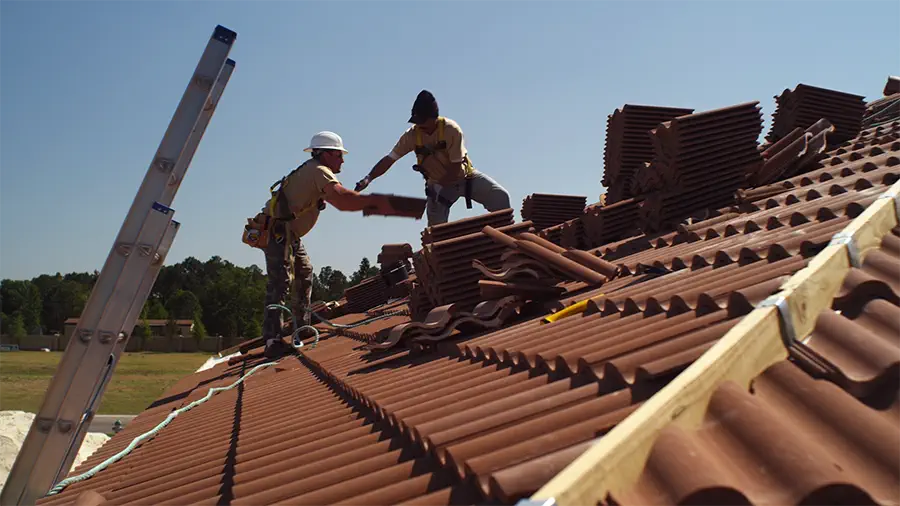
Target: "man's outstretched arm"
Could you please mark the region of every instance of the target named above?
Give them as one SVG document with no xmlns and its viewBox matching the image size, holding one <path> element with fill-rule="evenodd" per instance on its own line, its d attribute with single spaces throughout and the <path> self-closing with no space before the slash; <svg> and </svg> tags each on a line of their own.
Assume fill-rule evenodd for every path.
<svg viewBox="0 0 900 506">
<path fill-rule="evenodd" d="M 370 171 L 368 175 L 358 182 L 355 188 L 356 191 L 362 191 L 375 179 L 383 175 L 391 168 L 395 161 L 390 155 L 387 155 L 382 158 Z"/>
<path fill-rule="evenodd" d="M 324 188 L 325 200 L 336 208 L 341 211 L 359 211 L 368 208 L 377 209 L 383 211 L 389 211 L 391 207 L 386 197 L 379 195 L 364 195 L 349 189 L 338 183 L 331 183 Z"/>
</svg>

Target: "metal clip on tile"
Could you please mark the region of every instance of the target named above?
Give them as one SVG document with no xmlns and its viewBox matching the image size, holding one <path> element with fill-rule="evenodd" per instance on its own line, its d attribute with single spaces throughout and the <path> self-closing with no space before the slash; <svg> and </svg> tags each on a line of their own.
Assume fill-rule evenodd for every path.
<svg viewBox="0 0 900 506">
<path fill-rule="evenodd" d="M 779 293 L 771 296 L 762 301 L 759 305 L 760 308 L 765 307 L 770 307 L 774 306 L 778 309 L 779 319 L 779 324 L 781 331 L 782 340 L 786 348 L 790 348 L 797 340 L 797 336 L 793 324 L 787 299 L 785 296 Z"/>
<path fill-rule="evenodd" d="M 842 231 L 833 236 L 829 244 L 832 245 L 845 245 L 847 248 L 850 264 L 852 267 L 859 268 L 861 267 L 861 261 L 860 252 L 852 235 Z"/>
</svg>

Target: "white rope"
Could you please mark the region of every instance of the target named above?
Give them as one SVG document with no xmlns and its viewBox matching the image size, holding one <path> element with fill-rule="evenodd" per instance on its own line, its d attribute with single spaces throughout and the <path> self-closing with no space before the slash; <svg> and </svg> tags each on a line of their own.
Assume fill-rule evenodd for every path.
<svg viewBox="0 0 900 506">
<path fill-rule="evenodd" d="M 226 387 L 218 387 L 210 388 L 205 397 L 191 403 L 171 413 L 157 426 L 134 439 L 126 448 L 88 471 L 77 476 L 65 479 L 60 482 L 47 493 L 47 496 L 56 495 L 69 485 L 91 478 L 96 474 L 127 455 L 141 443 L 155 436 L 160 430 L 166 426 L 175 418 L 180 414 L 189 410 L 207 401 L 217 392 L 230 390 L 240 384 L 248 377 L 258 370 L 275 364 L 277 362 L 269 362 L 256 366 L 231 385 Z"/>
</svg>

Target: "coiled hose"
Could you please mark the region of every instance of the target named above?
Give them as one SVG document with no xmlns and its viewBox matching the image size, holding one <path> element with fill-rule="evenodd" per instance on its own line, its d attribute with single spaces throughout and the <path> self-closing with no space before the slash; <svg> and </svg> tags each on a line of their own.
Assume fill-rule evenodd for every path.
<svg viewBox="0 0 900 506">
<path fill-rule="evenodd" d="M 315 340 L 310 348 L 315 348 L 319 341 L 319 330 L 315 327 L 311 325 L 304 325 L 297 328 L 297 319 L 291 310 L 285 306 L 280 304 L 271 304 L 265 307 L 267 310 L 280 309 L 291 315 L 294 329 L 292 333 L 292 344 L 296 350 L 305 345 L 299 338 L 299 332 L 304 329 L 308 328 L 313 331 Z M 322 323 L 332 328 L 341 329 L 350 329 L 358 327 L 380 320 L 399 315 L 402 311 L 389 312 L 350 324 L 340 324 L 334 323 L 308 308 L 305 311 L 315 317 Z M 309 306 L 315 305 L 320 303 L 320 301 L 316 301 Z"/>
</svg>

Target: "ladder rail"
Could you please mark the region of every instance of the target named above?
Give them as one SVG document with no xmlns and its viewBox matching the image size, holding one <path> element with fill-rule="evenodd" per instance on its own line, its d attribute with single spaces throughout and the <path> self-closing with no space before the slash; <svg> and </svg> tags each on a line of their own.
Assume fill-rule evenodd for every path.
<svg viewBox="0 0 900 506">
<path fill-rule="evenodd" d="M 78 427 L 90 403 L 120 334 L 126 327 L 127 313 L 136 300 L 141 283 L 149 269 L 174 212 L 169 206 L 187 169 L 189 157 L 183 157 L 190 141 L 194 136 L 216 81 L 228 59 L 236 33 L 218 25 L 209 40 L 116 238 L 52 380 L 0 496 L 1 504 L 32 504 L 49 490 L 78 433 Z"/>
<path fill-rule="evenodd" d="M 39 410 L 22 445 L 0 498 L 0 504 L 32 504 L 48 491 L 68 453 L 89 399 L 116 342 L 119 331 L 105 330 L 97 331 L 83 325 L 83 318 L 76 327 Z M 117 278 L 111 291 L 118 295 L 109 300 L 97 326 L 101 329 L 112 329 L 114 313 L 124 313 L 134 298 L 127 293 L 130 286 L 135 284 L 135 274 L 142 276 L 149 266 L 150 256 L 132 252 L 127 256 L 125 272 Z M 160 237 L 171 221 L 174 210 L 157 204 L 142 228 L 143 240 L 149 241 L 148 236 L 156 235 Z M 64 358 L 80 355 L 82 360 L 69 371 L 64 371 Z M 62 372 L 71 372 L 72 381 L 61 383 Z M 59 397 L 58 405 L 52 403 L 52 393 Z"/>
<path fill-rule="evenodd" d="M 62 480 L 69 472 L 97 411 L 107 388 L 113 376 L 113 372 L 126 348 L 129 340 L 145 303 L 150 294 L 170 248 L 179 229 L 179 223 L 173 220 L 171 225 L 164 235 L 155 259 L 142 281 L 140 288 L 125 319 L 124 330 L 110 356 L 110 361 L 106 367 L 107 371 L 99 380 L 87 409 L 84 414 L 71 447 L 54 480 L 54 484 Z M 188 167 L 212 118 L 235 67 L 235 61 L 229 58 L 223 67 L 216 81 L 211 94 L 178 162 Z"/>
<path fill-rule="evenodd" d="M 100 378 L 77 430 L 74 440 L 71 445 L 53 480 L 54 485 L 67 476 L 82 444 L 89 430 L 91 422 L 96 414 L 106 390 L 113 376 L 114 372 L 131 336 L 128 332 L 123 332 L 118 339 Z M 126 317 L 126 329 L 133 329 L 143 308 L 144 303 L 149 295 L 163 265 L 180 226 L 179 222 L 172 220 L 160 244 L 157 254 L 148 271 L 144 277 L 135 300 Z"/>
</svg>

